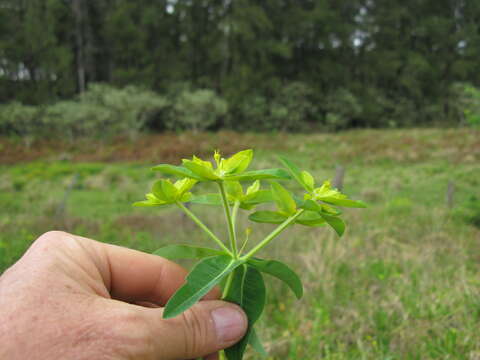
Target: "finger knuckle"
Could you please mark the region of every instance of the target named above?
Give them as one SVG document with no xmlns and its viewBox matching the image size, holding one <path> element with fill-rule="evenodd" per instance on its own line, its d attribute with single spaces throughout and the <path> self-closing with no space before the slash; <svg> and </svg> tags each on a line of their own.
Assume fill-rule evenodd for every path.
<svg viewBox="0 0 480 360">
<path fill-rule="evenodd" d="M 54 230 L 55 231 L 49 231 L 43 234 L 34 242 L 33 247 L 34 248 L 46 249 L 57 246 L 58 244 L 64 242 L 73 237 L 66 232 Z"/>
<path fill-rule="evenodd" d="M 136 359 L 146 359 L 149 355 L 153 353 L 154 341 L 149 325 L 145 317 L 136 309 L 120 309 L 108 322 L 112 326 L 107 330 L 110 335 L 113 344 L 115 344 L 115 352 L 127 358 Z"/>
<path fill-rule="evenodd" d="M 182 319 L 185 326 L 183 328 L 184 334 L 185 354 L 190 357 L 205 349 L 208 344 L 209 334 L 209 325 L 206 319 L 205 315 L 201 309 L 194 307 L 182 314 Z"/>
</svg>

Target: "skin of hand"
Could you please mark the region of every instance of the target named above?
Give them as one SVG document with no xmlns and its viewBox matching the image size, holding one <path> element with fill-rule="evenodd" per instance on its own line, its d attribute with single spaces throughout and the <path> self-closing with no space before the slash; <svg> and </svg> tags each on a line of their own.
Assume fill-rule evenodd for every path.
<svg viewBox="0 0 480 360">
<path fill-rule="evenodd" d="M 218 359 L 218 351 L 232 345 L 243 337 L 247 327 L 247 319 L 242 310 L 234 304 L 218 300 L 220 290 L 214 289 L 201 301 L 181 315 L 171 319 L 162 319 L 162 307 L 178 288 L 183 284 L 187 272 L 180 266 L 163 258 L 117 246 L 110 245 L 62 232 L 53 231 L 45 234 L 35 241 L 23 257 L 0 277 L 0 359 L 28 359 L 32 360 L 65 359 L 75 360 L 86 359 L 133 359 L 164 360 L 204 358 L 210 360 Z"/>
</svg>

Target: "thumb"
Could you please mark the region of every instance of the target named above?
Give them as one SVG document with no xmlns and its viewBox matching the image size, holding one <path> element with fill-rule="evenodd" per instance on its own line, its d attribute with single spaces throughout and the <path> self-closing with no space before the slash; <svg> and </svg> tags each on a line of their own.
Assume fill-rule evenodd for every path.
<svg viewBox="0 0 480 360">
<path fill-rule="evenodd" d="M 182 314 L 175 318 L 164 320 L 156 320 L 156 324 L 152 324 L 155 334 L 156 340 L 156 358 L 164 360 L 185 359 L 202 357 L 216 352 L 222 349 L 229 347 L 239 341 L 244 335 L 247 329 L 248 321 L 246 316 L 241 308 L 234 304 L 217 300 L 211 300 L 209 301 L 201 301 Z"/>
</svg>

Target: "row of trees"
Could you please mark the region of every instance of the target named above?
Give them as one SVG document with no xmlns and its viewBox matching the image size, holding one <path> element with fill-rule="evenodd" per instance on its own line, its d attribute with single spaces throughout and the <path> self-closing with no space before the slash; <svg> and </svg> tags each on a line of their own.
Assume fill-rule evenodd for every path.
<svg viewBox="0 0 480 360">
<path fill-rule="evenodd" d="M 228 104 L 230 118 L 214 125 L 249 129 L 267 121 L 274 127 L 295 130 L 317 124 L 333 127 L 405 125 L 458 120 L 456 83 L 463 82 L 480 85 L 478 62 L 480 56 L 480 1 L 474 0 L 134 0 L 0 0 L 0 102 L 19 101 L 26 104 L 37 105 L 73 98 L 94 83 L 101 82 L 120 87 L 135 85 L 163 94 L 175 92 L 177 88 L 212 90 Z M 275 119 L 287 117 L 292 120 L 279 122 Z"/>
</svg>

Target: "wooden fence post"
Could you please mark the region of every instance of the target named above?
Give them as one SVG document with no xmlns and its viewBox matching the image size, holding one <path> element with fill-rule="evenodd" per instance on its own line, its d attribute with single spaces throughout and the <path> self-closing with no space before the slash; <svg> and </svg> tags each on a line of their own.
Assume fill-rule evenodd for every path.
<svg viewBox="0 0 480 360">
<path fill-rule="evenodd" d="M 449 181 L 447 189 L 446 197 L 446 201 L 448 208 L 452 208 L 454 205 L 455 184 L 453 181 Z"/>
<path fill-rule="evenodd" d="M 341 165 L 338 165 L 337 164 L 335 177 L 333 183 L 333 187 L 341 191 L 343 188 L 344 179 L 345 173 L 345 167 Z"/>
</svg>

